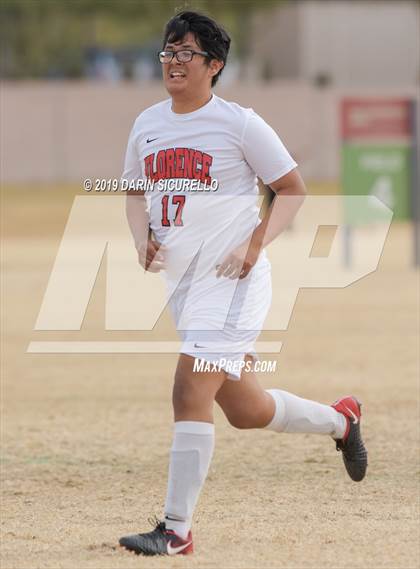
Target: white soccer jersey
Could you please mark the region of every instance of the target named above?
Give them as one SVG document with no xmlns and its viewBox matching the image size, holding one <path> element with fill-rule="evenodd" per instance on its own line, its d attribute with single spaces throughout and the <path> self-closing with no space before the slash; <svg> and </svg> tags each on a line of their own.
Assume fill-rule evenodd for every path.
<svg viewBox="0 0 420 569">
<path fill-rule="evenodd" d="M 199 345 L 197 330 L 220 331 L 213 338 L 217 343 L 228 344 L 230 353 L 237 344 L 242 355 L 250 351 L 257 332 L 240 334 L 235 324 L 227 339 L 225 322 L 228 310 L 243 330 L 260 331 L 271 301 L 271 290 L 268 259 L 263 251 L 254 268 L 245 279 L 234 281 L 224 278 L 216 279 L 216 266 L 225 256 L 249 237 L 259 222 L 257 175 L 267 184 L 279 179 L 297 166 L 278 136 L 268 124 L 252 110 L 224 100 L 214 94 L 209 102 L 194 112 L 183 114 L 173 113 L 170 98 L 147 109 L 136 119 L 128 141 L 123 179 L 136 183 L 140 180 L 151 182 L 147 194 L 151 228 L 158 241 L 165 245 L 165 275 L 170 296 L 188 267 L 193 275 L 188 282 L 189 293 L 185 299 L 187 287 L 178 287 L 176 295 L 172 295 L 171 306 L 178 329 L 185 330 L 184 339 Z M 207 332 L 199 338 L 205 338 L 207 348 L 209 337 Z M 237 302 L 232 304 L 232 294 Z M 193 353 L 185 348 L 184 353 Z"/>
</svg>

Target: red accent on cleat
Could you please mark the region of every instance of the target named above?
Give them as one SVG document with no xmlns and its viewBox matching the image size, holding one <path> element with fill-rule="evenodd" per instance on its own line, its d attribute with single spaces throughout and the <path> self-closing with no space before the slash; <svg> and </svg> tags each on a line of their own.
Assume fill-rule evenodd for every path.
<svg viewBox="0 0 420 569">
<path fill-rule="evenodd" d="M 183 555 L 192 554 L 194 550 L 193 549 L 192 533 L 190 529 L 186 539 L 182 538 L 172 530 L 166 530 L 166 536 L 173 536 L 174 539 L 168 540 L 168 555 L 180 554 Z"/>
<path fill-rule="evenodd" d="M 331 406 L 338 412 L 342 414 L 346 417 L 347 421 L 347 425 L 346 430 L 343 439 L 344 442 L 347 438 L 350 430 L 350 422 L 356 425 L 359 421 L 361 416 L 361 405 L 359 401 L 353 396 L 346 396 L 334 402 Z"/>
</svg>

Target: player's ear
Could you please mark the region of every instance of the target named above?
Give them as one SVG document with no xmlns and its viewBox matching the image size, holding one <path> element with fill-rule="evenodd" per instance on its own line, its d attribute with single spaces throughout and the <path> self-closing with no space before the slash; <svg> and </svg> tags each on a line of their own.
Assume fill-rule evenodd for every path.
<svg viewBox="0 0 420 569">
<path fill-rule="evenodd" d="M 216 59 L 212 59 L 209 64 L 209 68 L 212 76 L 214 76 L 224 67 L 224 63 L 221 61 Z"/>
</svg>

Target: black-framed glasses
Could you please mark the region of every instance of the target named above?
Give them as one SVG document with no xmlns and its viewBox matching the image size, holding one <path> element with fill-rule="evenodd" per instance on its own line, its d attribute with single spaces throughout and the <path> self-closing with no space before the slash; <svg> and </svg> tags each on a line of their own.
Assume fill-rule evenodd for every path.
<svg viewBox="0 0 420 569">
<path fill-rule="evenodd" d="M 208 56 L 208 53 L 204 51 L 185 50 L 173 51 L 169 50 L 165 50 L 158 53 L 160 63 L 167 64 L 172 62 L 174 55 L 179 63 L 187 63 L 192 60 L 194 55 Z"/>
</svg>

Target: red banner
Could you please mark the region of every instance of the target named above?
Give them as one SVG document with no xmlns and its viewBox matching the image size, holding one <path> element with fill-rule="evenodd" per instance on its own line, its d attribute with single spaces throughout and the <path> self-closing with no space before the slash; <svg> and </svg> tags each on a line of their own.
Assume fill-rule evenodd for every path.
<svg viewBox="0 0 420 569">
<path fill-rule="evenodd" d="M 386 139 L 393 140 L 411 136 L 410 111 L 410 101 L 406 99 L 376 99 L 368 98 L 364 99 L 360 98 L 349 99 L 342 100 L 341 113 L 341 131 L 343 139 L 368 139 L 382 140 Z"/>
</svg>

